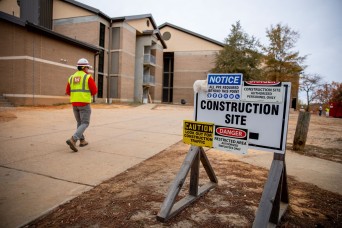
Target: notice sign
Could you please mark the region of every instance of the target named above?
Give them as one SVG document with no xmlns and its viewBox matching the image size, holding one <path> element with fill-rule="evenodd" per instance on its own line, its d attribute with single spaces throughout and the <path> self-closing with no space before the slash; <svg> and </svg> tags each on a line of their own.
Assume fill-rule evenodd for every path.
<svg viewBox="0 0 342 228">
<path fill-rule="evenodd" d="M 207 79 L 207 84 L 208 82 L 207 88 L 208 90 L 206 95 L 207 95 L 206 99 L 231 100 L 240 100 L 241 95 L 241 91 L 242 79 L 243 78 L 242 74 L 208 74 Z"/>
<path fill-rule="evenodd" d="M 214 125 L 213 123 L 201 122 L 187 120 L 183 120 L 183 141 L 184 143 L 196 146 L 207 147 L 212 147 L 213 143 L 213 139 Z"/>
<path fill-rule="evenodd" d="M 244 82 L 244 85 L 242 89 L 241 97 L 241 101 L 252 102 L 278 103 L 282 103 L 283 101 L 283 89 L 281 83 L 282 82 L 271 82 L 255 81 L 251 81 L 249 82 Z"/>
<path fill-rule="evenodd" d="M 234 128 L 223 126 L 215 125 L 215 134 L 214 138 L 213 147 L 216 148 L 220 150 L 227 151 L 240 154 L 247 154 L 248 146 L 248 129 Z"/>
</svg>

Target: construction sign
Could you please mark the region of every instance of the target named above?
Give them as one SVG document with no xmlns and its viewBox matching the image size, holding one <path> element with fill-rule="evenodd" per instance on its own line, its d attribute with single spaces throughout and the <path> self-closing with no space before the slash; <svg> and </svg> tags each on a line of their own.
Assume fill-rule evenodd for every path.
<svg viewBox="0 0 342 228">
<path fill-rule="evenodd" d="M 276 85 L 270 85 L 268 82 L 258 83 L 258 86 L 249 86 L 257 90 L 263 90 L 266 92 L 270 90 L 274 91 L 274 99 L 268 98 L 266 94 L 261 96 L 266 96 L 259 101 L 246 99 L 245 101 L 240 100 L 220 100 L 208 99 L 207 91 L 202 90 L 195 94 L 194 109 L 195 107 L 195 120 L 197 121 L 214 123 L 216 130 L 216 126 L 222 126 L 231 129 L 243 129 L 248 134 L 246 139 L 240 139 L 226 140 L 221 136 L 215 135 L 213 143 L 213 147 L 220 147 L 228 150 L 228 146 L 223 146 L 224 141 L 235 144 L 229 146 L 238 148 L 236 144 L 240 140 L 240 150 L 231 150 L 238 153 L 246 148 L 241 146 L 246 143 L 248 148 L 285 154 L 289 111 L 290 106 L 289 104 L 291 89 L 291 83 L 283 82 Z"/>
<path fill-rule="evenodd" d="M 208 74 L 207 79 L 207 84 L 208 82 L 207 89 L 208 89 L 207 94 L 207 99 L 224 100 L 239 100 L 241 96 L 241 89 L 243 77 L 242 74 Z"/>
<path fill-rule="evenodd" d="M 241 101 L 256 102 L 278 103 L 282 103 L 283 101 L 283 87 L 281 86 L 281 82 L 273 82 L 265 81 L 267 82 L 259 81 L 247 81 L 249 82 L 244 82 L 244 85 L 242 89 L 241 97 Z"/>
<path fill-rule="evenodd" d="M 228 151 L 240 154 L 247 154 L 248 146 L 248 130 L 246 129 L 234 128 L 227 127 L 225 126 L 215 125 L 215 133 L 214 138 L 213 147 L 218 149 L 221 150 Z"/>
<path fill-rule="evenodd" d="M 212 147 L 213 143 L 213 139 L 214 125 L 213 123 L 201 122 L 187 120 L 183 120 L 183 142 L 187 144 L 190 144 L 195 146 L 208 147 Z"/>
</svg>

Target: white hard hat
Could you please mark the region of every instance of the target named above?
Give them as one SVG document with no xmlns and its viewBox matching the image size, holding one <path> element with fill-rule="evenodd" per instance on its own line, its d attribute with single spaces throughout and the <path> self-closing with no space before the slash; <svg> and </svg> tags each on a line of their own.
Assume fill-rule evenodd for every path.
<svg viewBox="0 0 342 228">
<path fill-rule="evenodd" d="M 82 58 L 78 60 L 77 65 L 78 66 L 82 66 L 85 67 L 83 66 L 90 67 L 90 65 L 87 59 L 83 58 Z"/>
</svg>

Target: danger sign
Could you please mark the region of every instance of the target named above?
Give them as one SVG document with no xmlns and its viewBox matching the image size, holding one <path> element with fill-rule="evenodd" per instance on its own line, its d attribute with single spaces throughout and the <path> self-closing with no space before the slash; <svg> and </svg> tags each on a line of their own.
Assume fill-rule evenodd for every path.
<svg viewBox="0 0 342 228">
<path fill-rule="evenodd" d="M 228 151 L 241 154 L 246 154 L 248 149 L 248 130 L 246 129 L 232 128 L 223 126 L 215 125 L 215 134 L 214 138 L 213 147 L 221 150 Z"/>
</svg>

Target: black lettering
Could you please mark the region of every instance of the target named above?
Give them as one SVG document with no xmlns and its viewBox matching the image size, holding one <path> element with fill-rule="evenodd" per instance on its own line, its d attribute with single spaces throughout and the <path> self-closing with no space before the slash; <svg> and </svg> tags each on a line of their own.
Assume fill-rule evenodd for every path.
<svg viewBox="0 0 342 228">
<path fill-rule="evenodd" d="M 218 101 L 214 101 L 213 109 L 216 110 L 220 109 L 219 108 L 219 102 Z"/>
<path fill-rule="evenodd" d="M 212 109 L 212 101 L 207 101 L 207 109 L 210 110 Z"/>
<path fill-rule="evenodd" d="M 203 100 L 201 102 L 201 109 L 206 109 L 206 102 L 207 101 Z"/>
<path fill-rule="evenodd" d="M 254 112 L 256 115 L 257 111 L 257 107 L 260 105 L 256 103 L 253 104 L 254 108 Z"/>
<path fill-rule="evenodd" d="M 278 115 L 279 113 L 279 105 L 274 105 L 273 104 L 272 109 L 271 115 Z"/>
<path fill-rule="evenodd" d="M 251 103 L 247 103 L 245 107 L 246 107 L 246 111 L 247 113 L 251 113 L 252 111 L 252 104 Z"/>
<path fill-rule="evenodd" d="M 259 114 L 262 114 L 262 109 L 263 111 L 262 107 L 263 109 L 263 104 L 260 104 L 259 108 L 260 106 L 259 110 Z"/>
<path fill-rule="evenodd" d="M 247 116 L 241 115 L 236 115 L 226 114 L 225 119 L 226 117 L 225 123 L 227 124 L 246 125 Z"/>
<path fill-rule="evenodd" d="M 230 117 L 231 115 L 230 114 L 226 114 L 226 118 L 225 122 L 226 124 L 230 124 Z"/>
<path fill-rule="evenodd" d="M 241 103 L 241 101 L 238 105 L 238 111 L 241 113 L 243 113 L 245 108 L 245 103 Z"/>
<path fill-rule="evenodd" d="M 265 104 L 263 108 L 263 113 L 267 115 L 270 113 L 270 105 L 269 104 Z"/>
<path fill-rule="evenodd" d="M 224 101 L 221 101 L 220 104 L 220 111 L 224 111 Z"/>
<path fill-rule="evenodd" d="M 226 102 L 227 108 L 226 106 L 226 111 L 230 111 L 230 108 L 231 102 Z"/>
<path fill-rule="evenodd" d="M 237 112 L 237 103 L 235 102 L 232 103 L 231 111 L 233 112 Z"/>
<path fill-rule="evenodd" d="M 241 116 L 241 125 L 246 125 L 246 120 L 247 116 Z"/>
</svg>

